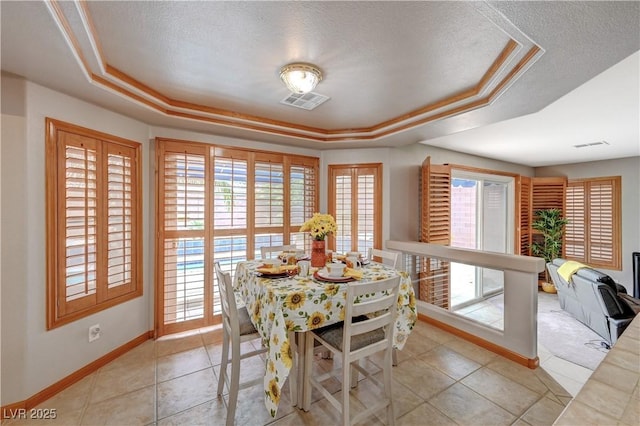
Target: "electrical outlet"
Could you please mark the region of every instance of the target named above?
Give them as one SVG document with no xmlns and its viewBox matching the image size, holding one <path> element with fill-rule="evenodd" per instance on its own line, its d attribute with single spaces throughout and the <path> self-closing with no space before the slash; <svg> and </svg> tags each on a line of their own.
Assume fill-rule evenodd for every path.
<svg viewBox="0 0 640 426">
<path fill-rule="evenodd" d="M 101 329 L 99 324 L 97 324 L 90 327 L 89 328 L 89 335 L 88 333 L 89 338 L 89 342 L 92 342 L 100 338 L 101 334 Z"/>
</svg>

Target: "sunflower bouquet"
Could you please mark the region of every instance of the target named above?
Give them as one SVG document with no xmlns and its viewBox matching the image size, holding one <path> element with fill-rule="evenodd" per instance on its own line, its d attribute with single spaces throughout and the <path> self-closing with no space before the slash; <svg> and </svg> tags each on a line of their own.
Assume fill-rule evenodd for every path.
<svg viewBox="0 0 640 426">
<path fill-rule="evenodd" d="M 301 232 L 309 232 L 312 237 L 316 240 L 321 241 L 325 240 L 326 236 L 337 231 L 337 226 L 334 218 L 329 214 L 314 213 L 312 218 L 311 218 L 302 225 L 300 229 Z"/>
</svg>

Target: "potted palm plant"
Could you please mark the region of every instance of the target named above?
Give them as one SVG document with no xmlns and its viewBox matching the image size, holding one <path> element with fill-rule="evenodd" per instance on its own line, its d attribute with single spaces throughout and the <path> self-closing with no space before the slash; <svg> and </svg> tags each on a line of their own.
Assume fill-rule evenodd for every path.
<svg viewBox="0 0 640 426">
<path fill-rule="evenodd" d="M 563 217 L 562 210 L 553 208 L 555 209 L 546 209 L 535 211 L 535 219 L 532 223 L 532 228 L 540 233 L 542 237 L 540 241 L 534 241 L 531 245 L 531 251 L 533 255 L 544 258 L 546 263 L 550 262 L 554 259 L 560 257 L 562 252 L 562 245 L 565 226 L 569 221 Z M 546 267 L 544 271 L 545 281 L 542 286 L 544 291 L 555 293 L 556 291 L 555 287 L 549 278 Z"/>
</svg>

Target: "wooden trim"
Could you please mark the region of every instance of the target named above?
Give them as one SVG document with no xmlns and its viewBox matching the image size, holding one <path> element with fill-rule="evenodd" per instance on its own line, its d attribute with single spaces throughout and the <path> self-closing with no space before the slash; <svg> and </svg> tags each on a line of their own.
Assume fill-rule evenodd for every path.
<svg viewBox="0 0 640 426">
<path fill-rule="evenodd" d="M 59 29 L 64 32 L 64 36 L 67 40 L 77 59 L 82 65 L 83 70 L 86 76 L 91 76 L 91 69 L 84 55 L 77 38 L 70 25 L 58 1 L 50 1 L 45 3 L 57 20 Z"/>
<path fill-rule="evenodd" d="M 383 165 L 381 162 L 376 169 L 377 176 L 376 177 L 376 201 L 374 209 L 374 228 L 377 231 L 374 235 L 374 247 L 376 248 L 383 249 L 382 244 L 382 234 L 383 230 L 382 221 L 383 212 L 382 209 L 384 197 L 383 186 Z"/>
<path fill-rule="evenodd" d="M 10 410 L 23 409 L 29 410 L 54 396 L 89 375 L 95 372 L 102 367 L 146 341 L 154 338 L 154 333 L 152 329 L 115 349 L 51 385 L 25 400 L 9 404 L 2 406 L 2 417 L 0 417 L 0 421 L 5 420 L 5 413 Z"/>
<path fill-rule="evenodd" d="M 239 147 L 208 142 L 202 142 L 171 138 L 156 137 L 156 144 L 162 142 L 172 149 L 165 149 L 165 151 L 178 152 L 187 152 L 185 146 L 199 147 L 201 149 L 205 149 L 212 146 L 215 150 L 213 157 L 226 157 L 236 159 L 247 159 L 250 153 L 273 155 L 284 157 L 286 156 L 291 157 L 292 164 L 297 165 L 304 165 L 309 166 L 313 165 L 318 161 L 318 157 L 301 154 L 296 154 L 284 152 L 276 152 L 251 148 Z M 244 155 L 237 155 L 241 153 Z"/>
<path fill-rule="evenodd" d="M 56 303 L 56 295 L 57 293 L 55 280 L 51 278 L 56 276 L 58 259 L 57 240 L 55 231 L 57 227 L 58 208 L 57 204 L 57 174 L 56 170 L 57 164 L 57 147 L 55 143 L 56 135 L 56 123 L 50 118 L 45 118 L 46 134 L 45 184 L 46 210 L 45 208 L 46 222 L 46 253 L 50 254 L 45 256 L 46 268 L 46 278 L 47 282 L 46 287 L 46 325 L 47 329 L 51 329 L 55 323 L 57 314 Z"/>
<path fill-rule="evenodd" d="M 539 365 L 539 358 L 530 359 L 507 349 L 494 343 L 490 342 L 472 334 L 427 316 L 419 313 L 418 315 L 418 319 L 425 322 L 472 343 L 479 346 L 526 367 L 532 369 L 536 369 Z"/>
<path fill-rule="evenodd" d="M 163 322 L 162 318 L 163 306 L 162 307 L 163 298 L 159 296 L 158 292 L 160 287 L 159 283 L 163 281 L 163 264 L 164 250 L 159 250 L 162 246 L 162 240 L 160 231 L 161 227 L 161 223 L 164 223 L 164 194 L 161 190 L 162 186 L 160 170 L 164 170 L 165 144 L 160 143 L 160 141 L 157 137 L 154 141 L 155 145 L 155 164 L 154 177 L 155 181 L 154 196 L 155 205 L 154 244 L 154 279 L 153 283 L 154 305 L 154 338 L 163 334 Z"/>
<path fill-rule="evenodd" d="M 500 91 L 502 88 L 506 87 L 511 80 L 539 53 L 541 49 L 535 44 L 520 61 L 516 65 L 491 92 L 488 97 L 489 99 L 493 99 Z"/>
<path fill-rule="evenodd" d="M 515 178 L 521 175 L 516 173 L 506 172 L 497 170 L 468 166 L 456 164 L 446 163 L 442 164 L 449 167 L 453 170 L 460 170 L 465 171 L 482 174 L 495 175 L 500 176 L 513 177 Z"/>
<path fill-rule="evenodd" d="M 472 88 L 464 90 L 406 113 L 367 127 L 335 129 L 325 129 L 251 115 L 206 105 L 192 103 L 170 98 L 120 70 L 107 63 L 102 50 L 100 42 L 88 9 L 82 2 L 81 10 L 88 24 L 86 28 L 87 36 L 95 41 L 94 53 L 104 72 L 104 76 L 93 73 L 83 54 L 82 47 L 67 20 L 58 2 L 54 0 L 48 3 L 57 21 L 60 30 L 68 40 L 69 48 L 77 58 L 89 80 L 93 84 L 118 93 L 135 102 L 140 103 L 167 116 L 181 118 L 252 131 L 328 143 L 349 140 L 373 140 L 409 129 L 437 119 L 451 116 L 480 107 L 488 105 L 495 96 L 508 88 L 510 83 L 537 55 L 542 49 L 535 44 L 492 90 L 489 95 L 481 99 L 475 99 L 483 89 L 506 63 L 519 44 L 517 40 L 510 38 L 496 58 Z M 417 118 L 429 113 L 466 100 L 470 102 L 428 117 Z"/>
</svg>

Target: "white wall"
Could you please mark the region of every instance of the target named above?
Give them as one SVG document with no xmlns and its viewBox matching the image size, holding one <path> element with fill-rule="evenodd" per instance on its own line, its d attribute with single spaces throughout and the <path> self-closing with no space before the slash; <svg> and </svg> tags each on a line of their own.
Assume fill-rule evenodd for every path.
<svg viewBox="0 0 640 426">
<path fill-rule="evenodd" d="M 565 176 L 570 179 L 616 176 L 621 176 L 622 184 L 622 267 L 622 271 L 607 270 L 601 269 L 606 273 L 625 286 L 629 294 L 633 294 L 633 287 L 632 252 L 640 252 L 640 156 L 621 159 L 590 162 L 557 166 L 540 167 L 535 169 L 536 176 L 544 177 L 555 176 Z"/>
<path fill-rule="evenodd" d="M 26 222 L 20 219 L 26 209 L 25 200 L 15 188 L 20 186 L 11 176 L 23 174 L 26 166 L 26 157 L 22 147 L 26 138 L 26 112 L 24 103 L 25 83 L 21 80 L 3 75 L 2 82 L 1 148 L 0 161 L 0 175 L 2 200 L 0 214 L 3 231 L 1 237 L 2 260 L 0 269 L 2 286 L 0 304 L 0 338 L 0 401 L 3 403 L 16 401 L 15 395 L 24 395 L 23 377 L 25 373 L 26 331 L 26 293 L 20 285 L 13 285 L 26 268 L 25 260 L 26 246 L 23 236 L 26 232 Z"/>
<path fill-rule="evenodd" d="M 2 75 L 3 92 L 13 91 L 13 98 L 2 99 L 2 227 L 5 231 L 2 235 L 2 320 L 2 405 L 24 400 L 127 342 L 153 328 L 149 313 L 152 308 L 151 285 L 152 280 L 151 247 L 145 246 L 143 296 L 50 331 L 46 331 L 45 251 L 45 116 L 143 143 L 143 158 L 148 158 L 148 127 L 144 124 L 34 84 Z M 100 340 L 88 343 L 88 327 L 99 322 L 104 332 Z M 146 201 L 143 206 L 143 238 L 148 241 L 150 229 L 146 220 L 150 214 L 150 205 Z M 145 200 L 149 199 L 148 182 L 144 181 L 143 193 Z M 148 161 L 143 161 L 143 176 L 148 176 Z M 24 115 L 20 115 L 15 105 L 24 104 Z"/>
</svg>

